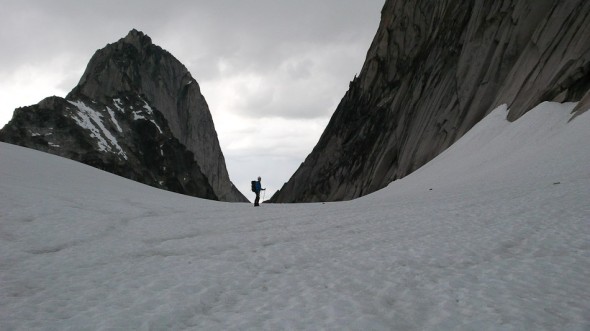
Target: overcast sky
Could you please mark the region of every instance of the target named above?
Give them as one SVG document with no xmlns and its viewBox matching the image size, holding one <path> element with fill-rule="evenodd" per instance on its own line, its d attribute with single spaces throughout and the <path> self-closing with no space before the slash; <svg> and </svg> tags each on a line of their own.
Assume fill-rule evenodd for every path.
<svg viewBox="0 0 590 331">
<path fill-rule="evenodd" d="M 125 36 L 133 27 L 150 36 L 153 42 L 167 50 L 183 63 L 199 83 L 210 108 L 231 179 L 248 198 L 252 199 L 248 181 L 262 175 L 267 198 L 285 183 L 314 147 L 334 110 L 348 88 L 348 84 L 361 69 L 368 49 L 377 29 L 384 0 L 282 0 L 138 1 L 105 0 L 95 1 L 63 0 L 0 0 L 0 119 L 0 126 L 4 126 L 10 119 L 15 108 L 35 104 L 50 95 L 64 96 L 75 87 L 92 55 L 97 50 Z"/>
</svg>

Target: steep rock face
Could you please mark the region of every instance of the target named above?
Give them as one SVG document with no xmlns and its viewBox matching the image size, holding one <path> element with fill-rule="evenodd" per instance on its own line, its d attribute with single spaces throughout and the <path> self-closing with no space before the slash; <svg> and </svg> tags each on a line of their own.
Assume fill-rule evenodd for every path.
<svg viewBox="0 0 590 331">
<path fill-rule="evenodd" d="M 453 143 L 489 112 L 500 104 L 508 104 L 511 110 L 508 118 L 513 121 L 542 101 L 579 101 L 590 88 L 590 2 L 582 0 L 528 0 L 464 1 L 460 0 L 420 1 L 387 0 L 382 11 L 381 22 L 361 72 L 352 82 L 315 148 L 288 182 L 271 198 L 272 202 L 302 202 L 344 200 L 351 199 L 373 192 L 419 168 Z"/>
<path fill-rule="evenodd" d="M 194 158 L 193 154 L 173 136 L 163 116 L 159 111 L 152 109 L 146 101 L 136 95 L 128 93 L 120 93 L 117 97 L 104 104 L 80 95 L 70 95 L 70 99 L 51 97 L 45 99 L 36 105 L 17 109 L 12 119 L 0 132 L 0 140 L 72 159 L 118 175 L 156 187 L 180 193 L 208 199 L 219 200 Z"/>
<path fill-rule="evenodd" d="M 231 183 L 208 106 L 200 91 L 199 85 L 184 66 L 168 52 L 153 44 L 150 37 L 133 29 L 126 37 L 96 52 L 92 58 L 78 85 L 73 91 L 103 102 L 122 91 L 127 91 L 141 95 L 164 115 L 174 136 L 193 153 L 197 162 L 210 181 L 212 187 L 222 201 L 248 201 Z"/>
<path fill-rule="evenodd" d="M 177 144 L 191 154 L 195 164 L 206 178 L 214 194 L 209 198 L 217 198 L 223 201 L 248 201 L 231 183 L 209 109 L 196 81 L 182 64 L 168 52 L 153 44 L 148 36 L 133 29 L 126 37 L 97 51 L 90 61 L 78 85 L 63 100 L 53 99 L 44 101 L 46 104 L 52 102 L 57 106 L 49 107 L 40 104 L 36 107 L 21 109 L 18 113 L 30 111 L 32 114 L 21 117 L 33 117 L 45 112 L 37 111 L 43 109 L 63 114 L 59 116 L 71 118 L 77 116 L 68 112 L 68 101 L 76 102 L 81 99 L 98 114 L 102 113 L 102 120 L 109 120 L 107 107 L 111 110 L 127 106 L 125 114 L 134 114 L 138 102 L 143 102 L 159 119 L 152 118 L 152 114 L 144 114 L 148 122 L 158 123 L 162 131 L 166 131 L 170 138 L 177 139 Z M 21 137 L 14 136 L 14 131 L 10 123 L 2 130 L 7 132 L 13 130 L 11 135 L 4 133 L 3 137 L 11 136 L 19 144 L 26 145 L 27 135 L 38 130 L 20 131 Z M 125 141 L 126 130 L 119 134 L 114 125 L 103 131 Z M 76 159 L 86 158 L 106 150 L 93 151 L 75 148 L 75 154 L 87 154 Z M 126 129 L 138 130 L 146 134 L 154 134 L 153 130 L 145 131 L 130 122 Z M 63 151 L 55 154 L 67 156 L 69 152 Z M 154 166 L 149 163 L 141 165 L 148 168 Z M 188 154 L 181 153 L 184 161 Z M 123 149 L 128 155 L 134 152 Z M 53 142 L 64 147 L 62 142 Z M 131 175 L 125 177 L 134 178 L 139 176 Z M 142 145 L 148 141 L 137 141 Z M 32 124 L 41 127 L 41 123 Z M 140 135 L 137 139 L 146 139 Z M 50 130 L 46 126 L 42 130 Z M 133 137 L 137 132 L 129 134 Z M 143 172 L 138 168 L 135 172 Z M 105 168 L 104 162 L 100 167 Z M 62 137 L 67 140 L 73 139 Z"/>
</svg>

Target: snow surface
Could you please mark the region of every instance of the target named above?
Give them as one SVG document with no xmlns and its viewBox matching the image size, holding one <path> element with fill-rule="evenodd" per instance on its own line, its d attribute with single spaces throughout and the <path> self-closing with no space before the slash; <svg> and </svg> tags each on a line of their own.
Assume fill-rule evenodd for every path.
<svg viewBox="0 0 590 331">
<path fill-rule="evenodd" d="M 68 160 L 6 144 L 0 144 L 0 330 L 281 330 L 286 329 L 377 330 L 590 330 L 590 111 L 568 123 L 573 104 L 543 104 L 512 124 L 505 121 L 506 107 L 495 110 L 452 147 L 417 172 L 369 196 L 349 202 L 290 205 L 265 205 L 256 209 L 250 205 L 206 201 L 154 189 Z"/>
</svg>

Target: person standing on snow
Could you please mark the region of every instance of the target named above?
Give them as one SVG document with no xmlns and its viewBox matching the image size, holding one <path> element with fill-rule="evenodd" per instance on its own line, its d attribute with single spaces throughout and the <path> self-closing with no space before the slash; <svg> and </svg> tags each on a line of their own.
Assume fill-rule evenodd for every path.
<svg viewBox="0 0 590 331">
<path fill-rule="evenodd" d="M 255 183 L 254 191 L 256 195 L 254 206 L 259 206 L 260 196 L 260 191 L 262 190 L 266 190 L 266 189 L 261 187 L 261 177 L 258 177 L 258 181 L 255 182 L 254 185 Z"/>
</svg>

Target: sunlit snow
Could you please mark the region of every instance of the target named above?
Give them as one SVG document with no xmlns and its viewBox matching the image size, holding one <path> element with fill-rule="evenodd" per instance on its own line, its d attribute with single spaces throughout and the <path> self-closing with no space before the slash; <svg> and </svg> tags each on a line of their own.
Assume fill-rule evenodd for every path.
<svg viewBox="0 0 590 331">
<path fill-rule="evenodd" d="M 447 151 L 415 173 L 371 195 L 349 202 L 261 206 L 213 202 L 157 190 L 62 158 L 0 143 L 0 328 L 4 330 L 321 330 L 589 330 L 590 318 L 590 111 L 568 122 L 573 104 L 544 103 L 514 123 L 507 123 L 505 106 L 494 111 Z"/>
</svg>

